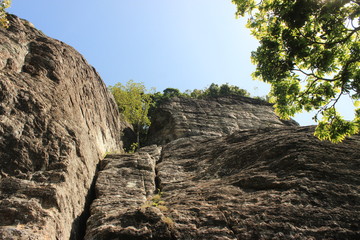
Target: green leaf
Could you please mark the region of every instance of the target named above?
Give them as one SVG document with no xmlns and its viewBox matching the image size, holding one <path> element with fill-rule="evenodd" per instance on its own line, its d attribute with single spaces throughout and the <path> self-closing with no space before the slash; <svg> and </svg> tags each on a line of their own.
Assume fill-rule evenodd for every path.
<svg viewBox="0 0 360 240">
<path fill-rule="evenodd" d="M 354 106 L 358 108 L 359 106 L 360 108 L 360 101 L 356 100 L 358 101 L 354 101 Z"/>
</svg>

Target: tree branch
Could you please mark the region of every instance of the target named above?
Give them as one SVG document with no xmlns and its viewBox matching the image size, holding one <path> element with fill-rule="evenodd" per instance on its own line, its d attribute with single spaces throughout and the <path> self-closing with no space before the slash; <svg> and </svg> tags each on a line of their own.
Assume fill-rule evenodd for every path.
<svg viewBox="0 0 360 240">
<path fill-rule="evenodd" d="M 316 78 L 317 80 L 321 80 L 326 81 L 333 82 L 341 79 L 341 77 L 335 78 L 329 79 L 331 78 L 324 78 L 320 77 L 313 73 L 313 70 L 312 73 L 308 73 L 300 69 L 291 69 L 291 71 L 296 71 L 300 72 L 305 75 L 309 77 L 311 76 Z"/>
<path fill-rule="evenodd" d="M 331 45 L 340 44 L 338 43 L 343 43 L 350 39 L 353 34 L 357 33 L 360 29 L 360 27 L 354 27 L 354 29 L 352 30 L 346 30 L 351 32 L 345 37 L 337 41 L 328 41 L 322 42 L 316 41 L 313 37 L 312 39 L 303 35 L 303 33 L 299 30 L 301 29 L 296 29 L 298 34 L 302 36 L 301 37 L 305 38 L 310 44 L 308 45 L 312 44 L 327 45 L 327 44 Z"/>
</svg>

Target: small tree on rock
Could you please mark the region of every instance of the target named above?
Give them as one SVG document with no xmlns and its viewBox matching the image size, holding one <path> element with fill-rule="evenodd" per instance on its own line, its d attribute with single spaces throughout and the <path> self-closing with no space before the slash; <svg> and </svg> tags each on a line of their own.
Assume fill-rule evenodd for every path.
<svg viewBox="0 0 360 240">
<path fill-rule="evenodd" d="M 151 96 L 145 87 L 142 83 L 135 83 L 132 79 L 124 85 L 120 83 L 115 84 L 114 86 L 110 86 L 109 88 L 113 95 L 118 106 L 119 110 L 124 116 L 127 121 L 132 124 L 137 135 L 137 146 L 140 146 L 140 133 L 147 131 L 151 123 L 148 117 L 148 113 L 149 109 L 153 103 Z"/>
</svg>

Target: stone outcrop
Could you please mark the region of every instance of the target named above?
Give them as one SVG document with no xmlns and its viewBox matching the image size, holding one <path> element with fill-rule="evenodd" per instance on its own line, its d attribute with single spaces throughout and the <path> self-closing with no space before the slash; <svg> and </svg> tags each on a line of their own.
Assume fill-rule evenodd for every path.
<svg viewBox="0 0 360 240">
<path fill-rule="evenodd" d="M 262 101 L 243 97 L 231 97 L 196 100 L 176 97 L 162 103 L 152 116 L 153 123 L 148 140 L 150 144 L 134 154 L 109 154 L 103 159 L 106 153 L 122 150 L 121 131 L 127 136 L 133 135 L 128 124 L 122 123 L 114 101 L 96 72 L 74 49 L 59 41 L 47 37 L 26 21 L 10 15 L 11 28 L 0 31 L 0 239 L 77 239 L 98 240 L 117 239 L 136 240 L 155 239 L 159 240 L 178 239 L 186 240 L 293 239 L 360 239 L 360 136 L 356 135 L 336 145 L 320 141 L 313 136 L 314 127 L 299 127 L 294 121 L 281 121 L 274 113 L 271 105 Z"/>
<path fill-rule="evenodd" d="M 198 240 L 229 239 L 360 239 L 360 177 L 360 136 L 356 135 L 337 145 L 320 141 L 314 137 L 312 127 L 284 127 L 282 128 L 268 128 L 240 131 L 228 136 L 196 136 L 177 139 L 163 146 L 155 168 L 153 166 L 154 159 L 141 151 L 133 156 L 109 156 L 107 166 L 101 173 L 97 186 L 98 198 L 92 208 L 93 215 L 89 224 L 87 239 L 194 239 Z M 160 196 L 156 193 L 152 179 L 155 172 L 156 186 L 161 192 Z M 149 196 L 148 189 L 154 189 L 153 196 Z"/>
<path fill-rule="evenodd" d="M 154 145 L 149 147 L 145 147 L 135 154 L 111 155 L 101 162 L 100 169 L 96 183 L 96 198 L 92 204 L 91 209 L 91 215 L 87 223 L 87 231 L 85 239 L 112 239 L 116 238 L 123 239 L 128 239 L 125 237 L 135 237 L 138 235 L 151 234 L 150 228 L 154 233 L 159 226 L 155 224 L 149 223 L 141 219 L 142 213 L 138 209 L 145 208 L 144 206 L 154 194 L 156 190 L 156 168 L 155 170 L 156 163 L 159 159 L 161 151 L 161 147 Z M 152 216 L 161 219 L 161 212 L 157 211 L 149 213 Z M 160 228 L 167 226 L 164 222 Z M 140 227 L 142 221 L 145 225 Z M 139 217 L 133 216 L 140 213 Z"/>
<path fill-rule="evenodd" d="M 360 239 L 360 181 L 358 177 L 360 173 L 360 136 L 356 135 L 339 144 L 334 145 L 328 142 L 322 142 L 313 136 L 314 127 L 299 127 L 292 121 L 282 122 L 274 114 L 270 105 L 252 99 L 231 97 L 217 99 L 199 100 L 175 98 L 161 104 L 153 118 L 153 126 L 149 140 L 163 145 L 154 145 L 143 148 L 135 155 L 111 155 L 106 158 L 100 172 L 96 187 L 96 199 L 92 205 L 85 239 L 192 239 L 196 240 L 225 239 Z"/>
<path fill-rule="evenodd" d="M 121 150 L 120 131 L 126 125 L 121 125 L 116 105 L 98 74 L 77 51 L 62 42 L 50 38 L 34 28 L 31 23 L 9 15 L 10 29 L 0 29 L 0 191 L 0 239 L 70 239 L 76 239 L 81 233 L 81 222 L 84 216 L 84 210 L 98 162 L 108 152 Z"/>
<path fill-rule="evenodd" d="M 280 119 L 274 112 L 272 105 L 266 102 L 261 100 L 238 96 L 223 97 L 203 99 L 179 98 L 175 97 L 165 101 L 159 105 L 152 115 L 152 124 L 149 130 L 148 144 L 164 144 L 176 139 L 184 137 L 204 135 L 211 136 L 220 136 L 227 135 L 239 130 L 252 129 L 257 129 L 267 127 L 296 126 L 299 125 L 294 121 L 285 121 Z"/>
</svg>

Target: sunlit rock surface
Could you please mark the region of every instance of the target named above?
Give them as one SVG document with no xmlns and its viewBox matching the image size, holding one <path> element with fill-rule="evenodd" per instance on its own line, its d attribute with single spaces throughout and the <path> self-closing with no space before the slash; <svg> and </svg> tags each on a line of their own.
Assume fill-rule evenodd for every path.
<svg viewBox="0 0 360 240">
<path fill-rule="evenodd" d="M 229 97 L 210 98 L 206 99 L 172 98 L 161 103 L 152 115 L 152 124 L 150 127 L 148 141 L 151 144 L 163 144 L 182 137 L 205 135 L 210 136 L 221 136 L 230 134 L 238 130 L 253 129 L 257 129 L 267 127 L 296 126 L 298 125 L 294 120 L 288 121 L 280 120 L 278 116 L 274 113 L 272 105 L 264 101 L 245 97 L 235 96 L 227 96 Z"/>
<path fill-rule="evenodd" d="M 99 161 L 108 152 L 121 150 L 120 135 L 122 127 L 116 105 L 98 74 L 75 49 L 61 42 L 48 37 L 33 27 L 31 23 L 9 15 L 10 28 L 6 29 L 0 28 L 0 193 L 0 239 L 69 239 L 71 234 L 74 240 L 79 234 L 79 225 L 83 218 L 83 213 L 87 195 Z"/>
<path fill-rule="evenodd" d="M 313 135 L 314 127 L 294 127 L 284 126 L 279 128 L 267 128 L 239 131 L 227 136 L 211 136 L 205 135 L 180 138 L 162 146 L 160 156 L 157 160 L 155 168 L 148 168 L 146 176 L 155 176 L 155 187 L 161 191 L 161 205 L 153 200 L 159 196 L 155 188 L 152 197 L 146 190 L 146 184 L 140 184 L 144 178 L 144 174 L 139 174 L 140 168 L 135 162 L 153 164 L 154 159 L 140 152 L 132 156 L 109 156 L 113 171 L 104 171 L 100 176 L 104 179 L 118 179 L 108 184 L 117 186 L 115 191 L 106 191 L 109 187 L 105 184 L 97 185 L 99 193 L 97 204 L 92 206 L 98 217 L 97 228 L 87 228 L 90 233 L 96 232 L 96 238 L 89 237 L 85 239 L 235 239 L 360 239 L 360 151 L 360 136 L 356 135 L 339 144 L 318 141 Z M 111 199 L 111 205 L 104 200 L 118 194 L 117 200 Z M 136 183 L 136 187 L 128 188 L 130 183 Z M 130 157 L 134 164 L 127 164 Z M 134 191 L 138 194 L 128 195 Z"/>
</svg>

